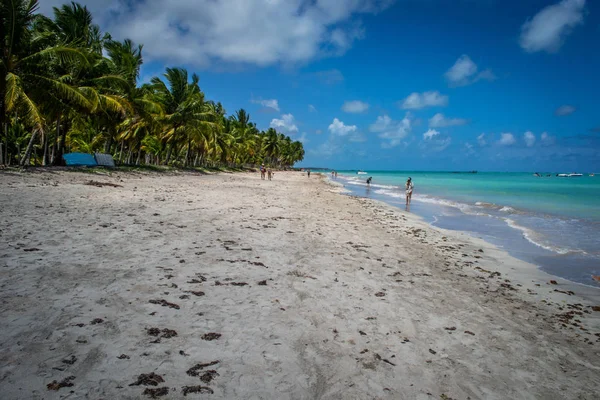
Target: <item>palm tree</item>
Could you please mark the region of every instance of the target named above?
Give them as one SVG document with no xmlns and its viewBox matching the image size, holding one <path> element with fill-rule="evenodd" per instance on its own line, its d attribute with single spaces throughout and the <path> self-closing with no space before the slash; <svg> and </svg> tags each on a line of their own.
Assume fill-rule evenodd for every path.
<svg viewBox="0 0 600 400">
<path fill-rule="evenodd" d="M 168 164 L 173 153 L 177 154 L 182 143 L 186 146 L 185 166 L 189 165 L 192 151 L 193 140 L 201 132 L 214 128 L 217 118 L 216 112 L 205 102 L 204 93 L 199 89 L 199 76 L 193 73 L 191 82 L 188 81 L 188 71 L 181 68 L 167 68 L 165 75 L 166 83 L 157 77 L 151 78 L 151 88 L 154 92 L 156 101 L 162 105 L 165 111 L 163 119 L 165 130 L 162 136 L 168 147 L 165 164 Z"/>
<path fill-rule="evenodd" d="M 73 2 L 54 9 L 54 18 L 37 15 L 38 0 L 1 0 L 0 5 L 0 127 L 0 163 L 18 161 L 23 165 L 49 161 L 51 153 L 54 164 L 62 162 L 62 153 L 68 149 L 89 152 L 104 150 L 128 162 L 181 163 L 186 166 L 197 165 L 232 165 L 255 164 L 268 160 L 273 165 L 290 166 L 304 156 L 302 144 L 272 130 L 260 132 L 242 108 L 229 117 L 220 102 L 207 101 L 200 88 L 198 76 L 180 68 L 167 68 L 163 78 L 153 77 L 150 84 L 139 86 L 138 81 L 142 62 L 142 46 L 127 40 L 120 42 L 113 40 L 93 23 L 92 15 L 86 7 Z"/>
<path fill-rule="evenodd" d="M 0 55 L 0 124 L 6 135 L 7 129 L 7 113 L 17 112 L 24 124 L 32 130 L 31 138 L 24 155 L 21 160 L 22 165 L 27 164 L 37 136 L 44 133 L 45 118 L 38 104 L 49 94 L 55 97 L 86 106 L 88 102 L 84 96 L 64 81 L 56 78 L 49 69 L 49 63 L 66 64 L 80 63 L 85 64 L 87 61 L 84 54 L 76 49 L 62 45 L 58 45 L 47 47 L 39 47 L 40 38 L 31 29 L 38 5 L 37 0 L 14 0 L 10 2 L 4 1 L 0 3 L 0 33 L 4 51 Z"/>
</svg>

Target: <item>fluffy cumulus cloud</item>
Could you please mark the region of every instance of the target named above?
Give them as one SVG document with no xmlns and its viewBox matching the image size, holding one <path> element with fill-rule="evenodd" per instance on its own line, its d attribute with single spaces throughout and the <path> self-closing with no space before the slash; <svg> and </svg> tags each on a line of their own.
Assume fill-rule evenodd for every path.
<svg viewBox="0 0 600 400">
<path fill-rule="evenodd" d="M 279 132 L 285 133 L 289 134 L 298 132 L 298 128 L 294 116 L 291 114 L 283 114 L 280 119 L 272 119 L 270 126 Z"/>
<path fill-rule="evenodd" d="M 555 110 L 555 115 L 558 116 L 566 116 L 571 114 L 575 112 L 576 110 L 576 108 L 574 106 L 570 105 L 562 105 Z"/>
<path fill-rule="evenodd" d="M 362 113 L 368 110 L 370 105 L 366 103 L 358 100 L 353 100 L 355 101 L 347 101 L 343 103 L 342 109 L 344 112 L 351 113 Z"/>
<path fill-rule="evenodd" d="M 499 142 L 497 143 L 503 146 L 510 146 L 514 144 L 515 144 L 516 140 L 513 134 L 511 133 L 501 133 Z"/>
<path fill-rule="evenodd" d="M 415 92 L 411 94 L 402 101 L 400 105 L 402 109 L 421 109 L 426 107 L 439 106 L 447 106 L 448 102 L 448 96 L 444 95 L 437 91 L 428 91 L 421 93 Z"/>
<path fill-rule="evenodd" d="M 529 147 L 533 147 L 536 141 L 536 136 L 530 131 L 528 131 L 524 133 L 524 140 L 528 148 Z"/>
<path fill-rule="evenodd" d="M 459 126 L 467 124 L 468 120 L 460 118 L 447 118 L 441 113 L 436 113 L 429 121 L 429 128 L 441 128 L 455 126 Z"/>
<path fill-rule="evenodd" d="M 156 0 L 134 1 L 112 0 L 79 0 L 94 11 L 102 28 L 111 32 L 116 39 L 130 38 L 139 43 L 146 44 L 145 55 L 152 59 L 168 60 L 172 64 L 206 65 L 213 61 L 253 64 L 263 66 L 279 63 L 290 64 L 306 62 L 319 57 L 343 55 L 355 42 L 365 35 L 359 19 L 362 15 L 375 14 L 390 6 L 394 0 L 319 0 L 315 1 L 295 0 Z M 63 4 L 64 0 L 43 0 L 41 9 L 42 13 L 51 14 L 51 7 Z"/>
<path fill-rule="evenodd" d="M 387 115 L 379 116 L 375 122 L 369 126 L 369 130 L 372 132 L 377 133 L 380 138 L 384 139 L 384 147 L 395 147 L 402 143 L 402 140 L 410 134 L 412 130 L 413 123 L 411 115 L 408 112 L 401 121 L 396 121 L 392 119 Z"/>
<path fill-rule="evenodd" d="M 481 80 L 485 80 L 492 81 L 496 79 L 496 77 L 492 71 L 488 69 L 479 72 L 478 66 L 473 62 L 469 56 L 465 54 L 458 58 L 455 63 L 444 75 L 450 86 L 454 87 L 459 86 L 464 86 L 472 84 Z"/>
<path fill-rule="evenodd" d="M 554 53 L 558 51 L 566 38 L 576 26 L 583 24 L 585 4 L 585 0 L 562 0 L 559 3 L 547 6 L 541 10 L 531 19 L 526 21 L 521 28 L 520 45 L 525 51 L 530 52 L 545 51 L 549 53 Z"/>
<path fill-rule="evenodd" d="M 357 126 L 353 125 L 345 125 L 343 122 L 336 118 L 334 118 L 333 122 L 329 125 L 328 129 L 331 134 L 338 136 L 345 136 L 351 133 L 357 132 Z"/>
<path fill-rule="evenodd" d="M 258 104 L 262 105 L 264 108 L 271 109 L 278 112 L 280 111 L 279 105 L 277 99 L 253 99 L 252 98 L 251 103 Z"/>
<path fill-rule="evenodd" d="M 429 129 L 428 131 L 423 134 L 423 139 L 426 140 L 430 140 L 434 137 L 440 135 L 440 132 L 434 129 Z"/>
</svg>

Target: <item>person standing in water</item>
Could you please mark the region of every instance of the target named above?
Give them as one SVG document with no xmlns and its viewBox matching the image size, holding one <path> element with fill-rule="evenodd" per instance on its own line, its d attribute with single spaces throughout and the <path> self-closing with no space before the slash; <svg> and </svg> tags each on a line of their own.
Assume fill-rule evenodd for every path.
<svg viewBox="0 0 600 400">
<path fill-rule="evenodd" d="M 412 178 L 410 177 L 409 177 L 406 183 L 406 205 L 407 207 L 410 206 L 413 190 L 414 187 L 412 182 Z"/>
<path fill-rule="evenodd" d="M 366 182 L 368 184 L 366 185 L 370 185 L 372 180 L 372 177 L 369 177 Z"/>
</svg>

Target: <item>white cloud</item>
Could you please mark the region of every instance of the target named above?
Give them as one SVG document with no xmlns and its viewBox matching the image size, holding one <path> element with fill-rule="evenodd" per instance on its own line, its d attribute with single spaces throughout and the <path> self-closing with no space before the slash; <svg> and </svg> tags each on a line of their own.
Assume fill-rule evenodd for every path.
<svg viewBox="0 0 600 400">
<path fill-rule="evenodd" d="M 349 134 L 357 131 L 357 127 L 354 125 L 346 125 L 341 121 L 336 118 L 334 118 L 333 122 L 329 125 L 328 130 L 334 135 L 341 136 L 345 136 Z"/>
<path fill-rule="evenodd" d="M 576 110 L 576 108 L 574 106 L 570 105 L 562 105 L 555 110 L 555 115 L 558 116 L 566 116 L 571 114 L 575 112 Z"/>
<path fill-rule="evenodd" d="M 474 147 L 470 142 L 466 142 L 464 145 L 465 149 L 465 153 L 468 155 L 471 155 L 476 153 L 475 149 L 474 151 Z"/>
<path fill-rule="evenodd" d="M 453 83 L 459 83 L 463 82 L 467 80 L 473 75 L 477 72 L 478 68 L 476 64 L 472 61 L 468 55 L 462 55 L 455 63 L 445 74 L 446 79 Z"/>
<path fill-rule="evenodd" d="M 486 145 L 487 143 L 486 139 L 485 138 L 485 134 L 483 133 L 477 137 L 477 141 L 479 145 L 480 146 L 482 147 Z"/>
<path fill-rule="evenodd" d="M 351 113 L 362 113 L 368 110 L 369 106 L 370 105 L 366 103 L 358 100 L 353 100 L 355 101 L 347 101 L 343 103 L 342 109 L 344 112 Z"/>
<path fill-rule="evenodd" d="M 439 128 L 464 125 L 468 123 L 468 120 L 459 118 L 447 118 L 441 113 L 436 113 L 429 121 L 429 128 Z"/>
<path fill-rule="evenodd" d="M 545 51 L 549 53 L 554 53 L 558 51 L 564 42 L 567 35 L 570 34 L 574 27 L 583 23 L 585 0 L 563 0 L 556 4 L 547 6 L 537 13 L 532 19 L 528 20 L 522 25 L 521 30 L 520 45 L 525 51 L 530 52 Z"/>
<path fill-rule="evenodd" d="M 314 105 L 310 104 L 308 106 L 308 111 L 311 112 L 317 112 L 317 110 Z"/>
<path fill-rule="evenodd" d="M 530 131 L 528 131 L 524 133 L 524 140 L 528 148 L 534 146 L 536 139 L 535 135 Z"/>
<path fill-rule="evenodd" d="M 303 132 L 299 138 L 296 140 L 304 144 L 306 144 L 310 141 L 307 136 L 306 132 Z"/>
<path fill-rule="evenodd" d="M 429 129 L 428 131 L 423 134 L 423 139 L 426 140 L 431 140 L 434 136 L 438 136 L 440 133 L 440 132 L 434 129 Z"/>
<path fill-rule="evenodd" d="M 440 152 L 444 150 L 450 145 L 452 140 L 449 136 L 442 137 L 439 132 L 431 129 L 423 135 L 424 137 L 423 141 L 420 142 L 419 146 L 422 150 L 427 152 L 432 153 Z"/>
<path fill-rule="evenodd" d="M 465 86 L 483 80 L 493 81 L 497 78 L 491 70 L 487 69 L 478 73 L 478 66 L 472 61 L 468 55 L 464 54 L 458 58 L 454 65 L 444 74 L 450 86 Z"/>
<path fill-rule="evenodd" d="M 271 127 L 282 133 L 294 133 L 298 132 L 298 128 L 296 124 L 294 116 L 291 114 L 285 114 L 281 116 L 281 119 L 272 119 L 270 126 Z"/>
<path fill-rule="evenodd" d="M 387 115 L 379 116 L 375 122 L 370 125 L 369 129 L 371 132 L 378 133 L 379 137 L 385 140 L 384 145 L 385 148 L 390 148 L 401 144 L 402 140 L 410 134 L 412 130 L 412 116 L 408 112 L 401 121 L 394 121 Z"/>
<path fill-rule="evenodd" d="M 540 137 L 542 145 L 546 146 L 550 146 L 554 144 L 555 142 L 555 138 L 551 136 L 546 132 L 543 132 Z"/>
<path fill-rule="evenodd" d="M 420 144 L 421 148 L 429 152 L 440 152 L 446 149 L 451 143 L 451 138 L 448 136 L 442 137 L 439 131 L 434 129 L 430 129 L 423 134 L 423 140 Z"/>
<path fill-rule="evenodd" d="M 321 134 L 324 132 L 322 130 L 318 129 L 315 131 L 315 134 Z"/>
<path fill-rule="evenodd" d="M 317 1 L 289 0 L 158 0 L 133 1 L 111 0 L 79 0 L 84 5 L 89 6 L 101 27 L 110 32 L 117 39 L 131 38 L 134 42 L 145 44 L 144 52 L 148 60 L 163 60 L 176 65 L 204 66 L 217 61 L 265 66 L 279 63 L 288 64 L 304 63 L 317 58 L 344 54 L 356 41 L 364 36 L 364 30 L 359 21 L 362 15 L 380 12 L 391 5 L 394 0 L 321 0 Z M 63 4 L 64 0 L 43 0 L 40 11 L 51 14 L 51 7 Z"/>
<path fill-rule="evenodd" d="M 349 141 L 352 142 L 360 142 L 358 143 L 366 142 L 367 140 L 367 138 L 362 134 L 358 132 L 353 132 L 348 138 Z"/>
<path fill-rule="evenodd" d="M 419 93 L 415 92 L 411 94 L 402 101 L 401 108 L 406 109 L 419 109 L 431 106 L 447 106 L 448 102 L 448 96 L 440 94 L 438 91 L 426 91 L 428 92 Z"/>
<path fill-rule="evenodd" d="M 272 109 L 279 112 L 280 110 L 277 99 L 253 99 L 252 98 L 251 103 L 258 104 L 262 105 L 263 107 Z"/>
<path fill-rule="evenodd" d="M 505 146 L 509 146 L 514 144 L 516 141 L 513 134 L 511 133 L 501 133 L 501 137 L 499 141 L 498 140 L 498 144 Z"/>
</svg>

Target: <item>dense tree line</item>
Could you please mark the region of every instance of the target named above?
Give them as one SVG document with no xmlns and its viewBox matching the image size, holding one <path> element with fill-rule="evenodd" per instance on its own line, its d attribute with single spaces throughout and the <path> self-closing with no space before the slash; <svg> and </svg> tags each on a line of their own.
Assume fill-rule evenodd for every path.
<svg viewBox="0 0 600 400">
<path fill-rule="evenodd" d="M 303 144 L 271 129 L 259 131 L 243 108 L 228 117 L 221 103 L 206 99 L 199 85 L 199 77 L 181 68 L 167 68 L 163 76 L 153 78 L 146 84 L 139 84 L 139 72 L 143 62 L 142 45 L 136 45 L 130 40 L 116 41 L 94 24 L 91 13 L 83 6 L 73 2 L 54 9 L 54 19 L 37 13 L 38 0 L 0 0 L 0 125 L 2 130 L 0 164 L 41 165 L 62 165 L 65 152 L 110 153 L 120 164 L 194 166 L 238 166 L 264 163 L 285 168 L 304 158 Z"/>
</svg>

